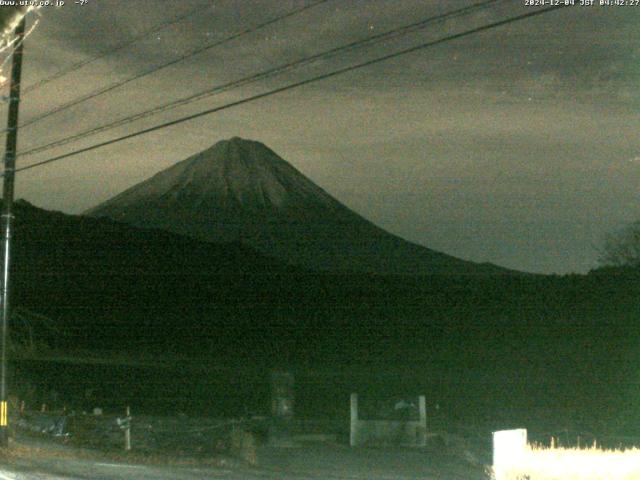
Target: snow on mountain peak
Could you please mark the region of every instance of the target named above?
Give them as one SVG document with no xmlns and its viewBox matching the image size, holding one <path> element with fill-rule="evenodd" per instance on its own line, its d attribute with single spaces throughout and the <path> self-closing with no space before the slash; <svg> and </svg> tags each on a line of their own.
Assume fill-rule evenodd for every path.
<svg viewBox="0 0 640 480">
<path fill-rule="evenodd" d="M 144 201 L 159 201 L 166 205 L 178 204 L 187 202 L 205 207 L 210 206 L 216 208 L 220 206 L 254 209 L 291 207 L 296 208 L 305 208 L 309 206 L 325 206 L 335 205 L 336 201 L 292 166 L 263 144 L 259 142 L 235 137 L 219 142 L 207 149 L 180 162 L 117 196 L 101 206 L 122 207 Z"/>
</svg>

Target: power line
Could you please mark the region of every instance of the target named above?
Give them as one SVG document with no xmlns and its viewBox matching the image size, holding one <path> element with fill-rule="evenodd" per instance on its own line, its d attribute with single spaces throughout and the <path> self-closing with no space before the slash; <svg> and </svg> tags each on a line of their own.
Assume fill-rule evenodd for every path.
<svg viewBox="0 0 640 480">
<path fill-rule="evenodd" d="M 567 7 L 563 4 L 541 9 L 522 14 L 488 24 L 405 49 L 370 60 L 294 83 L 243 99 L 193 114 L 152 127 L 83 148 L 23 167 L 17 168 L 16 173 L 55 162 L 71 157 L 156 131 L 201 117 L 297 88 L 312 83 L 330 78 L 365 67 L 380 63 L 394 58 L 447 42 L 472 35 L 511 23 Z"/>
<path fill-rule="evenodd" d="M 272 77 L 317 61 L 334 56 L 342 52 L 362 47 L 369 46 L 423 29 L 432 24 L 485 9 L 495 4 L 508 1 L 506 0 L 487 0 L 473 5 L 428 18 L 414 23 L 330 49 L 317 54 L 278 66 L 256 74 L 202 91 L 191 95 L 115 121 L 85 130 L 74 135 L 62 138 L 47 144 L 32 148 L 20 154 L 21 157 L 35 154 L 85 138 L 121 126 L 185 105 L 201 100 L 210 96 L 261 80 Z"/>
<path fill-rule="evenodd" d="M 25 87 L 23 93 L 28 93 L 36 90 L 51 82 L 69 74 L 112 54 L 125 49 L 135 44 L 145 37 L 163 30 L 177 24 L 201 11 L 204 7 L 200 6 L 183 14 L 166 21 L 153 27 L 126 41 L 91 58 L 80 61 L 68 66 L 49 76 Z M 204 9 L 212 8 L 212 4 Z"/>
<path fill-rule="evenodd" d="M 181 62 L 213 48 L 224 44 L 241 37 L 255 32 L 310 9 L 327 2 L 331 0 L 318 0 L 318 1 L 271 19 L 254 27 L 248 28 L 220 40 L 201 47 L 196 48 L 184 54 L 177 58 L 159 65 L 127 78 L 113 83 L 90 93 L 54 108 L 25 122 L 20 125 L 21 128 L 27 127 L 53 115 L 112 91 L 133 81 L 138 80 L 173 65 Z"/>
</svg>

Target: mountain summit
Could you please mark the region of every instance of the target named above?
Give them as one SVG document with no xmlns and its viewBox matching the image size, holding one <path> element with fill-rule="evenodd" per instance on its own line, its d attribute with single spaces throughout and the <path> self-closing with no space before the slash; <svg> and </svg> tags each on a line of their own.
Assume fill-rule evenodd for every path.
<svg viewBox="0 0 640 480">
<path fill-rule="evenodd" d="M 495 266 L 464 261 L 406 241 L 381 229 L 343 205 L 263 144 L 234 137 L 188 158 L 136 185 L 104 203 L 86 212 L 89 216 L 104 217 L 146 228 L 158 228 L 214 242 L 241 241 L 266 254 L 287 262 L 316 270 L 331 271 L 406 274 L 484 274 L 508 272 Z"/>
<path fill-rule="evenodd" d="M 217 143 L 212 147 L 181 162 L 163 171 L 88 212 L 89 215 L 111 216 L 118 215 L 128 216 L 126 212 L 142 202 L 152 201 L 157 207 L 169 208 L 197 207 L 196 214 L 205 213 L 199 209 L 236 209 L 253 211 L 262 210 L 278 210 L 291 208 L 340 206 L 338 202 L 263 144 L 234 137 L 230 140 Z"/>
</svg>

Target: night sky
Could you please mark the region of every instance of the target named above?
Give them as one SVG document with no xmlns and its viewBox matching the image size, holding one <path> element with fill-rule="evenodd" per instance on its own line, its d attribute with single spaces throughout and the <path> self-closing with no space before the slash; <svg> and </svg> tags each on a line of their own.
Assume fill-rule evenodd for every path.
<svg viewBox="0 0 640 480">
<path fill-rule="evenodd" d="M 640 218 L 639 188 L 640 178 L 640 7 L 572 7 L 553 12 L 414 53 L 76 157 L 18 174 L 16 196 L 43 208 L 73 213 L 81 212 L 222 139 L 238 136 L 263 142 L 339 200 L 378 225 L 409 240 L 464 259 L 487 261 L 519 270 L 550 273 L 585 272 L 596 266 L 597 248 L 607 233 Z M 21 119 L 26 121 L 63 103 L 269 19 L 311 2 L 288 0 L 248 1 L 90 0 L 82 7 L 69 0 L 66 6 L 41 8 L 40 23 L 26 41 L 23 78 L 24 86 L 121 43 L 162 22 L 200 6 L 199 14 L 23 96 Z M 21 151 L 253 73 L 475 2 L 468 0 L 330 0 L 301 14 L 211 50 L 19 131 Z M 252 84 L 38 155 L 18 159 L 19 167 L 78 148 L 374 57 L 528 11 L 523 0 L 513 0 L 492 7 L 479 14 L 443 23 L 398 39 L 317 63 L 272 79 Z"/>
</svg>

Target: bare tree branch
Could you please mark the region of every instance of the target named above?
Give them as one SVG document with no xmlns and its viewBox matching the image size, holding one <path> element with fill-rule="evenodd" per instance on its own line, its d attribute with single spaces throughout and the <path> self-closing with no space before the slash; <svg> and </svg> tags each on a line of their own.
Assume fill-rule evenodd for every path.
<svg viewBox="0 0 640 480">
<path fill-rule="evenodd" d="M 600 249 L 600 253 L 598 261 L 601 266 L 628 267 L 633 267 L 640 266 L 640 221 L 636 221 L 627 227 L 611 234 L 606 237 L 603 247 Z"/>
</svg>

